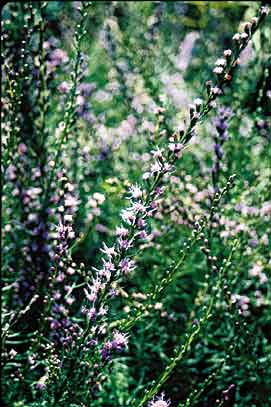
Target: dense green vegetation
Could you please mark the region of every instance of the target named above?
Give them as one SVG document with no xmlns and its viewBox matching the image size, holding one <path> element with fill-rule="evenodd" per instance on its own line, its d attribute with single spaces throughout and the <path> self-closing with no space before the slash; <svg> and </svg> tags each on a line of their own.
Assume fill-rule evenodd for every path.
<svg viewBox="0 0 271 407">
<path fill-rule="evenodd" d="M 270 310 L 271 162 L 271 18 L 264 3 L 256 2 L 157 1 L 43 2 L 7 2 L 2 11 L 2 403 L 6 407 L 197 407 L 269 407 L 271 403 L 271 314 Z"/>
</svg>

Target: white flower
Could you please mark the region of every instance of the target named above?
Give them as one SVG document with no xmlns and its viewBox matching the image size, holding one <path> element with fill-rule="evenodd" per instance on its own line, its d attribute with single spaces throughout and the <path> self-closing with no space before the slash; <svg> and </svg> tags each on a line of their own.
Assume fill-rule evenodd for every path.
<svg viewBox="0 0 271 407">
<path fill-rule="evenodd" d="M 114 264 L 110 261 L 106 261 L 103 259 L 102 258 L 104 268 L 105 270 L 114 271 L 115 269 L 115 268 Z"/>
<path fill-rule="evenodd" d="M 232 51 L 229 49 L 225 50 L 224 51 L 224 56 L 227 57 L 232 55 Z"/>
<path fill-rule="evenodd" d="M 108 307 L 104 307 L 102 306 L 99 311 L 98 314 L 98 315 L 102 316 L 106 315 L 108 311 Z"/>
<path fill-rule="evenodd" d="M 102 204 L 105 200 L 105 196 L 102 194 L 98 192 L 96 192 L 93 194 L 93 198 L 98 201 L 99 204 Z"/>
<path fill-rule="evenodd" d="M 217 105 L 216 101 L 212 100 L 214 101 L 212 101 L 209 103 L 212 108 L 215 108 Z"/>
<path fill-rule="evenodd" d="M 66 207 L 77 207 L 79 203 L 78 199 L 71 195 L 68 195 L 67 198 L 66 198 L 64 203 Z"/>
<path fill-rule="evenodd" d="M 132 209 L 135 213 L 142 212 L 140 213 L 145 213 L 147 208 L 145 207 L 147 206 L 145 206 L 139 202 L 135 202 L 133 206 L 132 205 Z"/>
<path fill-rule="evenodd" d="M 17 351 L 16 351 L 12 348 L 9 353 L 9 354 L 12 360 L 17 354 Z"/>
<path fill-rule="evenodd" d="M 120 263 L 120 267 L 123 273 L 127 274 L 133 271 L 136 267 L 135 268 L 135 263 L 134 261 L 127 258 L 124 258 Z"/>
<path fill-rule="evenodd" d="M 132 185 L 129 189 L 129 193 L 130 193 L 132 198 L 138 199 L 138 198 L 142 197 L 143 193 L 143 192 L 139 187 L 135 185 L 135 186 Z"/>
<path fill-rule="evenodd" d="M 127 346 L 128 342 L 127 336 L 118 331 L 114 331 L 113 336 L 114 345 L 122 348 Z"/>
<path fill-rule="evenodd" d="M 167 172 L 171 171 L 173 167 L 171 167 L 173 166 L 168 163 L 165 163 L 164 168 L 165 172 Z"/>
<path fill-rule="evenodd" d="M 240 40 L 240 35 L 241 34 L 237 33 L 232 37 L 233 40 L 238 41 Z"/>
<path fill-rule="evenodd" d="M 260 278 L 260 283 L 263 284 L 267 283 L 268 281 L 268 279 L 265 273 L 261 273 Z"/>
<path fill-rule="evenodd" d="M 155 150 L 151 150 L 151 152 L 153 156 L 153 157 L 158 158 L 162 158 L 162 154 L 164 150 L 163 147 L 161 150 L 158 146 Z"/>
<path fill-rule="evenodd" d="M 72 220 L 72 215 L 68 214 L 65 214 L 64 216 L 64 220 L 67 222 L 72 222 L 73 218 Z"/>
<path fill-rule="evenodd" d="M 144 180 L 148 179 L 150 177 L 151 173 L 149 172 L 145 172 L 142 177 L 143 177 Z"/>
<path fill-rule="evenodd" d="M 75 273 L 75 269 L 71 267 L 68 267 L 67 270 L 67 274 L 72 275 Z"/>
<path fill-rule="evenodd" d="M 152 164 L 150 169 L 152 173 L 158 173 L 160 172 L 162 168 L 161 164 L 157 161 L 153 164 Z"/>
<path fill-rule="evenodd" d="M 117 236 L 124 237 L 126 237 L 127 236 L 129 232 L 128 229 L 127 229 L 123 227 L 117 227 L 116 230 L 116 232 L 115 232 Z"/>
<path fill-rule="evenodd" d="M 197 106 L 201 106 L 203 102 L 204 101 L 200 98 L 196 98 L 194 101 L 194 104 Z"/>
<path fill-rule="evenodd" d="M 219 95 L 223 92 L 222 91 L 219 87 L 213 87 L 212 86 L 211 91 L 214 95 Z"/>
<path fill-rule="evenodd" d="M 86 288 L 85 290 L 84 288 L 84 292 L 86 297 L 89 302 L 93 303 L 97 298 L 97 293 L 93 292 L 95 291 L 89 293 Z"/>
<path fill-rule="evenodd" d="M 214 68 L 213 72 L 216 74 L 222 74 L 223 72 L 223 67 L 219 66 L 218 66 Z"/>
<path fill-rule="evenodd" d="M 179 158 L 183 147 L 184 146 L 180 143 L 169 143 L 168 148 L 169 146 L 169 150 L 173 152 L 177 158 Z"/>
<path fill-rule="evenodd" d="M 215 63 L 215 65 L 220 66 L 225 66 L 226 64 L 226 60 L 223 58 L 219 58 Z"/>
<path fill-rule="evenodd" d="M 135 215 L 129 210 L 122 210 L 121 213 L 121 217 L 124 222 L 130 225 L 132 225 L 134 223 L 135 219 Z"/>
<path fill-rule="evenodd" d="M 263 6 L 261 9 L 261 14 L 264 15 L 262 14 L 268 15 L 269 13 L 269 7 L 267 6 Z"/>
<path fill-rule="evenodd" d="M 171 403 L 170 402 L 169 400 L 165 400 L 164 397 L 165 396 L 163 392 L 160 397 L 155 400 L 153 400 L 149 403 L 149 407 L 169 407 Z"/>
<path fill-rule="evenodd" d="M 196 110 L 195 109 L 195 105 L 193 104 L 189 104 L 189 109 L 192 111 Z"/>
<path fill-rule="evenodd" d="M 115 247 L 114 246 L 110 247 L 106 247 L 108 246 L 104 243 L 103 244 L 103 249 L 100 250 L 104 253 L 104 254 L 110 258 L 116 255 L 117 254 L 115 250 Z"/>
</svg>

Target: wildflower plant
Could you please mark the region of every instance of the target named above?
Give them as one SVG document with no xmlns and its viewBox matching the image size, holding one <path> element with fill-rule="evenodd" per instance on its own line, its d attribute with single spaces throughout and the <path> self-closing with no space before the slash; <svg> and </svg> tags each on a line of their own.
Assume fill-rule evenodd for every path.
<svg viewBox="0 0 271 407">
<path fill-rule="evenodd" d="M 156 407 L 210 405 L 229 406 L 270 405 L 269 358 L 270 298 L 269 293 L 270 197 L 266 188 L 270 175 L 268 164 L 269 123 L 266 102 L 270 97 L 268 78 L 270 50 L 265 44 L 270 33 L 269 7 L 237 4 L 183 2 L 53 2 L 8 3 L 2 10 L 2 238 L 2 299 L 2 357 L 3 405 L 8 406 L 68 406 Z M 256 98 L 255 111 L 251 111 L 250 94 L 243 89 L 240 80 L 247 75 Z M 206 30 L 223 17 L 227 20 L 217 31 L 225 50 L 213 35 L 206 37 Z M 171 89 L 177 79 L 192 102 L 180 110 L 179 88 Z M 248 21 L 234 34 L 224 7 L 230 7 L 235 27 L 244 13 Z M 250 49 L 255 58 L 254 70 L 243 72 Z M 207 49 L 214 52 L 204 63 Z M 176 24 L 176 14 L 182 23 Z"/>
</svg>

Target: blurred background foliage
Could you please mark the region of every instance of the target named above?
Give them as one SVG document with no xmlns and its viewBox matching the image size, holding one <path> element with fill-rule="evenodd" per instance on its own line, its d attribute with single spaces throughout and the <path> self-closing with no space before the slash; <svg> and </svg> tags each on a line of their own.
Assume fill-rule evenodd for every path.
<svg viewBox="0 0 271 407">
<path fill-rule="evenodd" d="M 245 21 L 255 15 L 260 3 L 249 1 L 96 1 L 90 8 L 84 49 L 87 68 L 83 82 L 92 84 L 92 90 L 85 99 L 88 113 L 79 119 L 76 138 L 71 137 L 66 147 L 66 162 L 75 161 L 67 175 L 79 188 L 80 205 L 75 226 L 79 242 L 73 249 L 74 259 L 85 262 L 88 267 L 96 266 L 99 260 L 101 242 L 113 240 L 113 232 L 119 221 L 119 211 L 125 204 L 125 194 L 130 183 L 136 182 L 147 167 L 152 143 L 150 128 L 155 125 L 154 106 L 166 106 L 166 128 L 171 130 L 181 126 L 186 117 L 188 104 L 204 93 L 205 81 L 209 79 L 217 56 L 230 46 L 233 34 L 239 30 L 240 21 Z M 240 203 L 258 207 L 270 201 L 270 153 L 270 98 L 267 94 L 270 78 L 270 18 L 262 31 L 256 34 L 253 43 L 241 62 L 238 75 L 225 91 L 222 104 L 232 107 L 233 115 L 230 124 L 230 138 L 225 145 L 224 165 L 221 180 L 222 186 L 231 174 L 237 173 L 236 187 L 224 201 L 220 215 L 238 224 L 244 224 L 260 239 L 271 231 L 266 218 L 247 216 L 234 209 Z M 271 327 L 270 288 L 263 287 L 266 306 L 253 309 L 247 319 L 245 332 L 239 332 L 231 315 L 225 315 L 222 303 L 218 305 L 211 322 L 184 362 L 180 363 L 164 389 L 174 405 L 185 398 L 196 384 L 201 382 L 213 371 L 218 369 L 215 379 L 195 406 L 214 406 L 217 398 L 232 382 L 237 384 L 234 406 L 269 407 L 271 402 L 270 337 Z M 190 231 L 189 223 L 208 209 L 208 192 L 211 188 L 212 142 L 212 127 L 210 119 L 202 128 L 177 165 L 175 179 L 170 183 L 162 219 L 152 220 L 152 229 L 156 236 L 137 257 L 138 269 L 122 284 L 123 294 L 115 303 L 115 316 L 118 320 L 129 313 L 129 308 L 144 300 L 144 294 L 159 281 L 159 275 L 176 257 Z M 141 392 L 163 370 L 172 354 L 172 350 L 180 341 L 206 272 L 206 259 L 197 248 L 191 255 L 180 272 L 182 276 L 165 293 L 162 305 L 157 304 L 148 316 L 134 327 L 127 356 L 114 359 L 111 375 L 97 401 L 97 406 L 124 407 L 129 399 Z M 46 40 L 56 39 L 56 47 L 66 50 L 70 61 L 73 56 L 73 37 L 77 19 L 76 2 L 50 1 L 46 8 Z M 236 292 L 252 293 L 255 288 L 247 273 L 256 260 L 262 261 L 270 272 L 268 246 L 259 243 L 256 247 L 248 245 L 252 234 L 244 232 L 241 238 L 242 253 L 233 259 L 233 284 Z M 57 73 L 50 82 L 50 113 L 47 124 L 50 137 L 54 137 L 54 129 L 63 106 L 58 86 L 64 81 L 69 81 L 69 64 L 57 68 Z M 2 20 L 12 20 L 14 13 L 19 17 L 27 3 L 9 2 L 2 10 Z M 106 198 L 94 215 L 89 215 L 93 209 L 91 199 L 96 191 Z M 21 30 L 11 22 L 9 28 L 14 42 L 20 41 Z M 226 253 L 230 226 L 225 224 L 226 233 L 221 235 Z M 227 350 L 238 341 L 238 351 L 227 357 Z M 178 207 L 180 212 L 174 219 L 167 207 Z M 213 248 L 220 254 L 221 243 L 218 236 Z M 266 133 L 259 131 L 259 121 L 265 122 Z M 25 110 L 32 110 L 31 100 L 25 100 Z M 203 191 L 207 199 L 195 199 L 196 194 Z M 222 360 L 227 360 L 220 370 Z"/>
</svg>

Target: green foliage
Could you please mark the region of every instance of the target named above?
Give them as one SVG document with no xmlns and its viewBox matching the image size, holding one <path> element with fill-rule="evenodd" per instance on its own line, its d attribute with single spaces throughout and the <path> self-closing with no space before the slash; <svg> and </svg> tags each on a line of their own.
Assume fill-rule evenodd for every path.
<svg viewBox="0 0 271 407">
<path fill-rule="evenodd" d="M 12 407 L 158 407 L 179 406 L 268 407 L 271 403 L 271 299 L 270 272 L 271 226 L 270 164 L 271 156 L 271 89 L 270 16 L 260 4 L 252 2 L 154 1 L 52 2 L 7 3 L 2 10 L 3 45 L 2 114 L 2 184 L 3 188 L 2 211 L 2 299 L 3 406 Z M 104 283 L 91 306 L 89 298 L 96 281 Z M 129 205 L 128 214 L 135 213 L 134 221 L 124 223 L 123 212 Z M 128 229 L 123 238 L 115 236 L 120 225 Z M 106 248 L 114 247 L 116 253 L 110 254 Z M 232 38 L 237 31 L 241 38 Z M 137 203 L 144 207 L 133 209 Z M 104 276 L 109 266 L 109 277 Z"/>
</svg>

